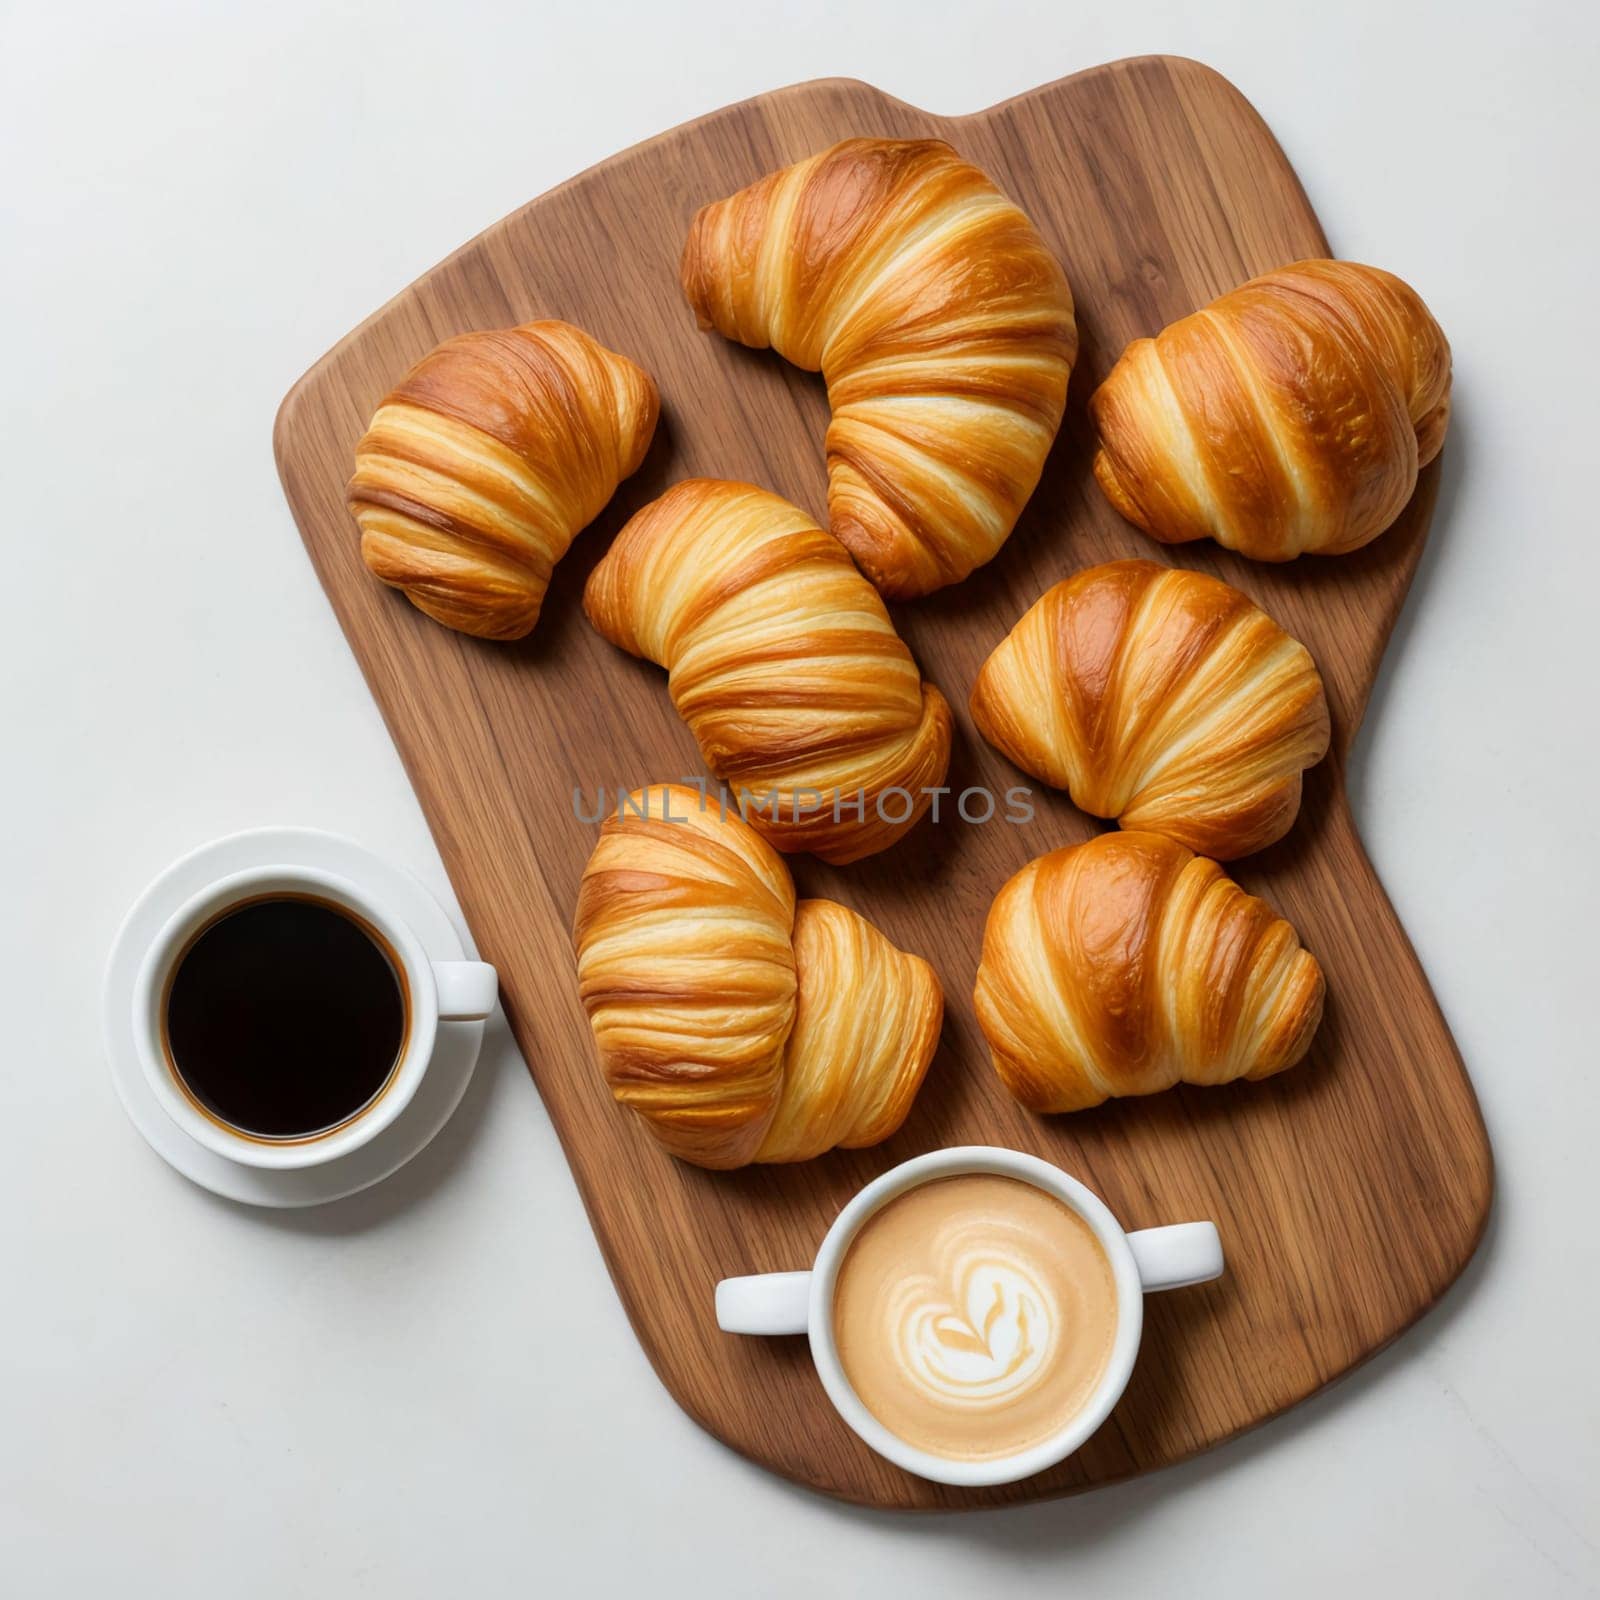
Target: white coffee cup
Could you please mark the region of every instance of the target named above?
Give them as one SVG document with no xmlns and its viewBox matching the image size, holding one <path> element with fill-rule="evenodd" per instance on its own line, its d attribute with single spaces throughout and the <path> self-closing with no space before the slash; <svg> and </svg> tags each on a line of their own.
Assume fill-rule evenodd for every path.
<svg viewBox="0 0 1600 1600">
<path fill-rule="evenodd" d="M 191 897 L 162 927 L 143 958 L 133 990 L 133 1035 L 143 1073 L 164 1112 L 195 1141 L 225 1158 L 255 1167 L 276 1169 L 307 1168 L 335 1161 L 370 1142 L 398 1118 L 417 1093 L 433 1056 L 439 1021 L 481 1021 L 493 1011 L 499 985 L 494 967 L 476 961 L 431 961 L 411 928 L 376 895 L 342 876 L 302 866 L 252 868 L 220 878 Z M 366 1107 L 334 1129 L 297 1138 L 267 1138 L 235 1129 L 203 1109 L 181 1082 L 164 1041 L 164 1011 L 173 971 L 192 940 L 212 921 L 244 902 L 278 895 L 310 896 L 344 909 L 377 933 L 400 970 L 406 993 L 407 1023 L 403 1049 L 385 1085 Z"/>
<path fill-rule="evenodd" d="M 811 1270 L 725 1279 L 717 1285 L 715 1303 L 718 1324 L 725 1332 L 755 1335 L 808 1335 L 813 1358 L 827 1395 L 845 1422 L 873 1449 L 902 1468 L 936 1482 L 967 1487 L 998 1485 L 1036 1474 L 1072 1454 L 1099 1428 L 1119 1400 L 1131 1375 L 1142 1335 L 1143 1294 L 1206 1282 L 1221 1276 L 1225 1264 L 1216 1225 L 1208 1221 L 1183 1223 L 1126 1233 L 1095 1193 L 1053 1165 L 1031 1155 L 996 1147 L 969 1146 L 945 1149 L 907 1161 L 867 1185 L 841 1211 L 822 1242 Z M 973 1173 L 1005 1176 L 1027 1182 L 1067 1205 L 1090 1226 L 1109 1259 L 1115 1282 L 1118 1315 L 1112 1350 L 1103 1377 L 1086 1403 L 1056 1435 L 1020 1453 L 1003 1458 L 968 1461 L 937 1456 L 910 1445 L 883 1425 L 858 1398 L 845 1373 L 834 1340 L 832 1306 L 837 1275 L 847 1248 L 868 1218 L 894 1198 L 928 1181 Z"/>
</svg>

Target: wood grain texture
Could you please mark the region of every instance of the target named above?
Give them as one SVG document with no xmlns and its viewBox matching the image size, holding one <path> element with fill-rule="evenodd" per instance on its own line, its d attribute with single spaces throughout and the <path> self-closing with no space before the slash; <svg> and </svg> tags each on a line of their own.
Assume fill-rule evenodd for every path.
<svg viewBox="0 0 1600 1600">
<path fill-rule="evenodd" d="M 562 1141 L 620 1296 L 662 1380 L 690 1415 L 736 1450 L 816 1490 L 883 1507 L 1004 1504 L 1078 1490 L 1178 1461 L 1283 1410 L 1349 1369 L 1410 1325 L 1458 1275 L 1482 1234 L 1492 1190 L 1491 1157 L 1471 1087 L 1423 973 L 1362 850 L 1345 800 L 1343 762 L 1425 537 L 1438 480 L 1429 468 L 1400 524 L 1358 554 L 1271 569 L 1204 544 L 1163 551 L 1114 516 L 1091 481 L 1084 399 L 1123 347 L 1254 274 L 1328 248 L 1294 175 L 1260 118 L 1225 80 L 1189 61 L 1150 57 L 1088 71 L 972 117 L 939 119 L 848 80 L 805 84 L 734 106 L 616 157 L 500 222 L 408 289 L 321 360 L 284 402 L 275 437 L 282 480 L 308 549 L 404 758 L 483 956 L 498 966 L 511 1023 Z M 1308 1061 L 1267 1083 L 1171 1093 L 1045 1121 L 1010 1101 L 989 1066 L 971 1006 L 983 921 L 994 891 L 1028 859 L 1096 828 L 1063 797 L 1038 790 L 1031 825 L 927 823 L 890 852 L 844 869 L 793 857 L 801 892 L 839 898 L 935 965 L 949 998 L 943 1044 L 909 1122 L 889 1144 L 796 1166 L 711 1174 L 672 1162 L 608 1099 L 576 993 L 569 933 L 577 886 L 597 829 L 574 818 L 573 795 L 701 772 L 659 670 L 613 651 L 582 618 L 582 582 L 628 514 L 684 475 L 749 478 L 823 514 L 825 400 L 820 380 L 696 330 L 677 288 L 677 256 L 697 205 L 851 134 L 946 137 L 1017 198 L 1061 256 L 1075 293 L 1084 344 L 1061 437 L 1017 532 L 996 560 L 962 584 L 895 611 L 898 628 L 959 713 L 951 783 L 1004 789 L 1023 778 L 975 735 L 964 707 L 978 665 L 1049 584 L 1090 563 L 1136 554 L 1216 573 L 1245 590 L 1310 648 L 1326 678 L 1335 738 L 1288 839 L 1233 871 L 1291 919 L 1328 974 L 1329 1012 Z M 918 1481 L 871 1454 L 828 1408 L 802 1340 L 739 1340 L 715 1329 L 712 1290 L 719 1276 L 804 1266 L 844 1200 L 864 1181 L 912 1154 L 963 1141 L 1006 1144 L 1056 1161 L 1098 1190 L 1128 1227 L 1214 1216 L 1231 1268 L 1217 1285 L 1151 1299 L 1138 1372 L 1110 1423 L 1074 1458 L 1021 1485 L 967 1492 Z M 376 403 L 409 363 L 450 333 L 549 316 L 568 318 L 647 367 L 663 389 L 663 423 L 647 462 L 558 567 L 537 631 L 518 645 L 491 645 L 445 631 L 367 577 L 343 497 L 354 445 Z"/>
</svg>

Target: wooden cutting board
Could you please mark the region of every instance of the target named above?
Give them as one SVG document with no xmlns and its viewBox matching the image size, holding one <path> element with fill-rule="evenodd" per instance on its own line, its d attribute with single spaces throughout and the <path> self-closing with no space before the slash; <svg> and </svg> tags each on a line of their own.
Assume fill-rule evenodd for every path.
<svg viewBox="0 0 1600 1600">
<path fill-rule="evenodd" d="M 1491 1201 L 1491 1157 L 1471 1086 L 1425 977 L 1355 834 L 1344 790 L 1344 760 L 1426 535 L 1438 480 L 1430 468 L 1402 522 L 1359 554 L 1269 568 L 1202 544 L 1163 550 L 1114 515 L 1091 482 L 1084 400 L 1125 345 L 1261 271 L 1329 249 L 1295 176 L 1262 120 L 1228 83 L 1195 62 L 1149 57 L 1094 69 L 966 118 L 936 118 L 855 81 L 805 83 L 723 110 L 609 160 L 495 225 L 390 302 L 318 363 L 283 403 L 275 440 L 282 481 L 308 550 L 404 759 L 482 954 L 499 968 L 509 1018 L 578 1181 L 601 1248 L 638 1336 L 671 1394 L 704 1427 L 749 1458 L 825 1493 L 883 1507 L 950 1507 L 1023 1501 L 1081 1489 L 1173 1463 L 1278 1413 L 1371 1355 L 1433 1304 L 1473 1253 Z M 1237 866 L 1236 877 L 1289 916 L 1327 971 L 1329 1010 L 1307 1062 L 1264 1084 L 1177 1091 L 1045 1121 L 1011 1103 L 989 1067 L 970 1002 L 983 922 L 992 894 L 1027 859 L 1096 829 L 1062 797 L 1038 791 L 1031 825 L 924 825 L 893 850 L 846 869 L 792 857 L 801 892 L 838 897 L 936 965 L 948 998 L 943 1044 L 908 1123 L 887 1145 L 800 1165 L 714 1175 L 672 1162 L 607 1097 L 576 992 L 569 932 L 579 877 L 597 830 L 574 816 L 574 796 L 702 772 L 692 738 L 671 709 L 664 674 L 605 645 L 581 616 L 581 585 L 626 517 L 684 475 L 746 478 L 826 516 L 821 380 L 697 330 L 677 288 L 678 253 L 695 208 L 842 137 L 861 134 L 946 137 L 1013 195 L 1060 254 L 1076 297 L 1083 346 L 1062 435 L 1019 527 L 998 558 L 963 584 L 895 610 L 896 625 L 958 712 L 951 784 L 1003 789 L 1023 779 L 977 737 L 964 708 L 978 664 L 1043 588 L 1084 565 L 1135 554 L 1214 572 L 1246 591 L 1308 645 L 1323 671 L 1334 718 L 1334 751 L 1308 778 L 1303 812 L 1287 841 Z M 923 1483 L 872 1455 L 828 1408 L 803 1340 L 735 1339 L 714 1326 L 713 1283 L 724 1275 L 806 1266 L 834 1214 L 860 1184 L 916 1152 L 971 1141 L 1035 1151 L 1089 1182 L 1129 1228 L 1209 1216 L 1220 1225 L 1230 1269 L 1216 1285 L 1151 1299 L 1138 1372 L 1111 1421 L 1077 1456 L 1027 1483 L 974 1493 Z M 448 334 L 551 316 L 574 321 L 657 376 L 664 420 L 647 462 L 561 563 L 534 636 L 516 645 L 485 644 L 439 628 L 365 574 L 343 495 L 355 442 L 379 399 L 408 365 Z"/>
</svg>

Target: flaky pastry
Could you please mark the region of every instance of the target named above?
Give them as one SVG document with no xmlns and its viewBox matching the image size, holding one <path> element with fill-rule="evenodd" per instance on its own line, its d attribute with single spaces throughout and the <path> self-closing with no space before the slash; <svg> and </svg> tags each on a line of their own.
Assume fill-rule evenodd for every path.
<svg viewBox="0 0 1600 1600">
<path fill-rule="evenodd" d="M 903 1123 L 936 1048 L 943 1014 L 943 993 L 929 964 L 894 947 L 874 926 L 840 904 L 822 899 L 799 901 L 784 861 L 754 830 L 691 787 L 658 784 L 630 795 L 606 821 L 582 877 L 574 929 L 580 990 L 612 1096 L 642 1117 L 656 1139 L 674 1156 L 710 1168 L 807 1160 L 836 1146 L 855 1148 L 882 1142 Z"/>
<path fill-rule="evenodd" d="M 982 666 L 971 695 L 973 718 L 984 737 L 1030 775 L 1068 792 L 1077 806 L 1131 829 L 1159 832 L 1213 859 L 1228 860 L 1262 848 L 1286 834 L 1299 810 L 1303 770 L 1323 758 L 1329 743 L 1329 716 L 1321 679 L 1310 653 L 1237 589 L 1206 575 L 1136 560 L 1094 566 L 1052 587 L 1024 615 Z"/>
<path fill-rule="evenodd" d="M 632 517 L 589 578 L 583 605 L 594 626 L 613 644 L 668 668 L 670 693 L 712 772 L 735 790 L 752 825 L 781 850 L 812 852 L 831 862 L 850 862 L 890 846 L 920 819 L 947 770 L 951 736 L 951 710 L 939 690 L 926 682 L 876 594 L 839 542 L 781 497 L 747 484 L 700 479 L 680 483 Z"/>
<path fill-rule="evenodd" d="M 1001 887 L 988 915 L 975 993 L 976 1014 L 1004 1086 L 1027 1108 L 1044 1113 L 1084 1110 L 1112 1097 L 1152 1094 L 1180 1083 L 1215 1085 L 1273 1075 L 1304 1057 L 1322 1015 L 1323 973 L 1287 921 L 1228 879 L 1216 864 L 1157 834 L 1113 832 L 1036 858 Z"/>
<path fill-rule="evenodd" d="M 824 374 L 832 414 L 826 438 L 830 527 L 885 596 L 906 599 L 957 581 L 997 553 L 1035 487 L 1060 422 L 1077 345 L 1072 298 L 1064 273 L 1035 226 L 986 176 L 941 141 L 850 139 L 699 210 L 681 260 L 682 287 L 700 325 L 753 348 L 771 347 L 796 366 Z"/>
<path fill-rule="evenodd" d="M 1419 470 L 1439 453 L 1450 417 L 1451 357 L 1444 335 L 1416 292 L 1388 272 L 1346 261 L 1307 260 L 1252 280 L 1160 332 L 1130 344 L 1089 403 L 1101 443 L 1093 465 L 1096 479 L 1116 510 L 1160 541 L 1176 543 L 1208 537 L 1255 560 L 1285 561 L 1306 553 L 1342 554 L 1366 544 L 1393 524 L 1415 490 Z"/>
<path fill-rule="evenodd" d="M 452 628 L 488 639 L 522 638 L 535 626 L 553 569 L 573 540 L 644 460 L 660 407 L 655 383 L 641 368 L 563 321 L 538 321 L 511 328 L 472 332 L 446 340 L 415 365 L 382 401 L 359 445 L 347 499 L 360 527 L 362 559 L 377 578 L 401 590 L 423 612 Z"/>
</svg>

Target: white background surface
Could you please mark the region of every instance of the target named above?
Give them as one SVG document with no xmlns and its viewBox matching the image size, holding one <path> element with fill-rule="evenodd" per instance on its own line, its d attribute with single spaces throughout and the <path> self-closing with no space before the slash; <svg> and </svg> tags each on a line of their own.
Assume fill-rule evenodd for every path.
<svg viewBox="0 0 1600 1600">
<path fill-rule="evenodd" d="M 1597 1399 L 1595 961 L 1595 454 L 1597 29 L 1592 6 L 1214 5 L 1195 15 L 1157 4 L 810 3 L 768 22 L 757 6 L 274 4 L 257 8 L 6 5 L 0 25 L 5 616 L 0 633 L 0 982 L 8 1025 L 0 1087 L 0 1588 L 10 1595 L 613 1594 L 1571 1595 L 1600 1587 L 1600 1403 Z M 269 425 L 282 392 L 331 341 L 465 238 L 550 185 L 636 140 L 734 99 L 810 75 L 855 74 L 936 111 L 965 112 L 1097 61 L 1153 49 L 1200 56 L 1234 79 L 1278 133 L 1340 253 L 1389 265 L 1420 286 L 1455 344 L 1457 405 L 1436 529 L 1373 705 L 1352 778 L 1358 820 L 1467 1056 L 1499 1157 L 1499 1204 L 1486 1247 L 1442 1308 L 1358 1375 L 1251 1437 L 1128 1487 L 1006 1514 L 908 1520 L 843 1509 L 781 1484 L 698 1433 L 662 1391 L 625 1325 L 539 1100 L 501 1029 L 460 1115 L 416 1166 L 370 1195 L 305 1216 L 262 1215 L 210 1199 L 163 1167 L 125 1122 L 103 1068 L 96 1007 L 102 961 L 125 905 L 167 860 L 211 835 L 276 820 L 345 830 L 449 892 L 419 810 L 297 539 L 272 472 Z"/>
</svg>

